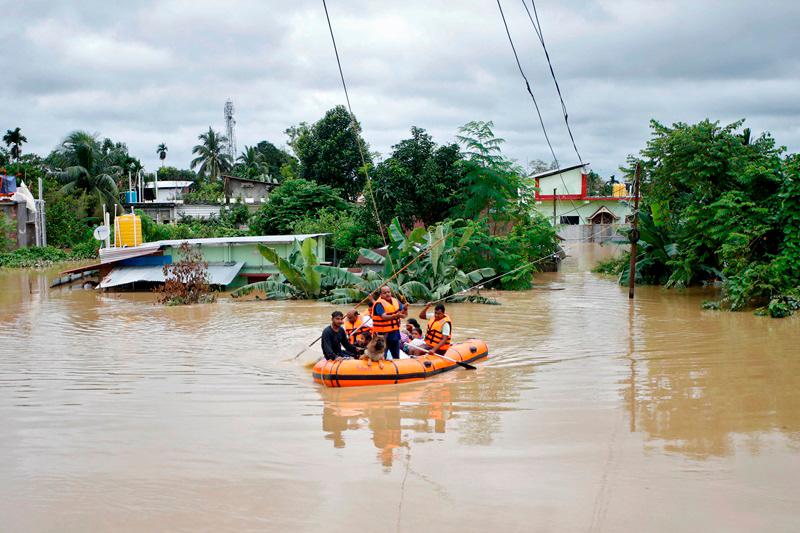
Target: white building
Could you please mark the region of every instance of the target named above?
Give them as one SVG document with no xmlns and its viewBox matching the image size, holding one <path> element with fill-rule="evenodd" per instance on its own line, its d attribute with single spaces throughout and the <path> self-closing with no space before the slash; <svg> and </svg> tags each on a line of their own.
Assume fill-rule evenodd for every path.
<svg viewBox="0 0 800 533">
<path fill-rule="evenodd" d="M 571 166 L 544 172 L 531 176 L 535 179 L 537 190 L 535 196 L 535 208 L 557 227 L 559 235 L 567 240 L 582 240 L 592 237 L 592 240 L 608 240 L 615 234 L 618 226 L 627 223 L 632 211 L 632 200 L 622 184 L 616 185 L 615 196 L 589 196 L 587 182 L 588 176 L 585 163 Z"/>
<path fill-rule="evenodd" d="M 160 180 L 158 181 L 145 184 L 145 192 L 144 197 L 145 201 L 162 202 L 180 202 L 185 194 L 189 192 L 189 188 L 195 183 L 192 181 L 186 181 Z"/>
</svg>

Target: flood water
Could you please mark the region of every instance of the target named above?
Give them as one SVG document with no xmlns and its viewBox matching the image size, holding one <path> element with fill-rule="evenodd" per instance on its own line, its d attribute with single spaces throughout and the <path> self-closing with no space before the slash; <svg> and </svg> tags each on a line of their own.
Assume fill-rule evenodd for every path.
<svg viewBox="0 0 800 533">
<path fill-rule="evenodd" d="M 536 275 L 538 290 L 497 294 L 502 306 L 448 305 L 457 338 L 485 338 L 491 357 L 475 371 L 456 370 L 421 383 L 349 389 L 325 389 L 313 383 L 307 363 L 317 351 L 287 362 L 326 325 L 332 306 L 314 302 L 236 302 L 223 297 L 217 304 L 168 308 L 154 305 L 150 295 L 47 288 L 53 273 L 0 271 L 0 530 L 5 531 L 585 531 L 800 531 L 800 321 L 702 310 L 701 301 L 715 297 L 712 289 L 679 292 L 640 286 L 633 305 L 614 280 L 587 272 L 595 259 L 611 251 L 592 245 L 577 245 L 559 273 Z"/>
</svg>

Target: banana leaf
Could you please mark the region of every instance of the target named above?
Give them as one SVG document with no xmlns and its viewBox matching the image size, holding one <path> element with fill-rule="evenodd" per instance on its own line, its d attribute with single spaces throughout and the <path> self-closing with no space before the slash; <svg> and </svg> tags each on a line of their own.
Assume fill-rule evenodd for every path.
<svg viewBox="0 0 800 533">
<path fill-rule="evenodd" d="M 311 296 L 318 296 L 321 291 L 321 274 L 313 268 L 319 264 L 317 258 L 314 252 L 314 248 L 317 242 L 311 238 L 306 238 L 301 245 L 301 253 L 303 260 L 303 277 L 305 282 L 306 288 L 305 292 Z"/>
<path fill-rule="evenodd" d="M 360 254 L 367 259 L 377 264 L 382 265 L 386 262 L 386 258 L 383 256 L 372 250 L 364 248 L 360 248 Z"/>
<path fill-rule="evenodd" d="M 307 286 L 302 274 L 293 264 L 279 256 L 275 250 L 259 243 L 258 248 L 261 254 L 268 260 L 274 264 L 279 271 L 291 285 L 301 292 L 308 293 Z"/>
<path fill-rule="evenodd" d="M 270 279 L 263 281 L 257 282 L 246 285 L 235 290 L 231 294 L 232 298 L 236 298 L 248 295 L 254 292 L 264 292 L 268 299 L 288 299 L 293 298 L 297 295 L 297 291 L 289 284 L 276 280 Z"/>
<path fill-rule="evenodd" d="M 331 287 L 358 286 L 366 282 L 366 280 L 354 273 L 342 268 L 325 265 L 317 265 L 313 269 L 322 276 L 322 284 L 327 287 Z"/>
</svg>

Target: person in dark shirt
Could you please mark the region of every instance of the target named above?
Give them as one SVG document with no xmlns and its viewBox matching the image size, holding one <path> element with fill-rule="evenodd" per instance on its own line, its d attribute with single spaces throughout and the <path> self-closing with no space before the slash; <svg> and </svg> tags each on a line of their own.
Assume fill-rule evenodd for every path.
<svg viewBox="0 0 800 533">
<path fill-rule="evenodd" d="M 334 311 L 331 315 L 331 325 L 326 327 L 322 332 L 321 341 L 323 356 L 328 360 L 332 360 L 343 357 L 356 357 L 359 351 L 348 339 L 343 326 L 343 314 L 339 311 Z"/>
</svg>

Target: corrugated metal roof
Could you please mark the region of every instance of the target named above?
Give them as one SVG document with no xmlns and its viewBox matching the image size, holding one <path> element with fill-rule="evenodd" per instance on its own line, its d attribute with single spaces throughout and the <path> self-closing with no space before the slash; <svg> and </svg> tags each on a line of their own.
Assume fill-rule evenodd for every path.
<svg viewBox="0 0 800 533">
<path fill-rule="evenodd" d="M 106 276 L 102 279 L 98 288 L 106 288 L 124 285 L 139 282 L 158 282 L 162 283 L 166 280 L 162 266 L 124 266 L 115 268 Z M 210 263 L 207 268 L 209 283 L 215 285 L 226 285 L 230 284 L 244 266 L 244 262 L 239 262 L 235 263 L 216 264 Z"/>
<path fill-rule="evenodd" d="M 100 248 L 99 253 L 100 260 L 103 264 L 140 256 L 152 254 L 158 252 L 161 247 L 154 243 L 146 243 L 138 246 L 130 247 Z"/>
<path fill-rule="evenodd" d="M 213 245 L 236 244 L 252 244 L 256 243 L 267 244 L 285 244 L 294 242 L 296 240 L 302 242 L 304 239 L 328 235 L 330 233 L 319 233 L 315 234 L 282 235 L 260 236 L 227 237 L 219 238 L 181 239 L 156 241 L 151 243 L 147 243 L 145 246 L 155 245 L 160 246 L 179 246 L 186 241 L 191 245 Z"/>
<path fill-rule="evenodd" d="M 331 235 L 328 233 L 319 233 L 315 234 L 279 235 L 214 238 L 185 239 L 165 240 L 146 243 L 138 246 L 121 248 L 101 248 L 99 253 L 102 264 L 114 261 L 153 253 L 166 246 L 179 247 L 182 243 L 187 242 L 191 245 L 206 245 L 211 246 L 216 245 L 239 244 L 288 244 L 297 240 L 302 242 L 305 238 Z"/>
</svg>

